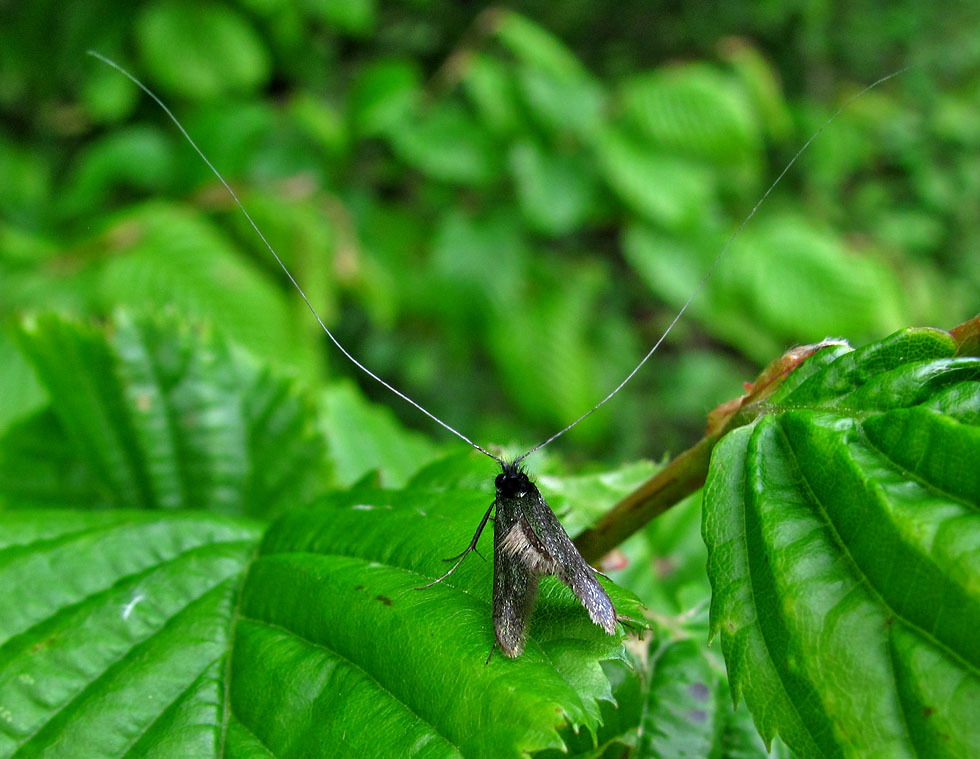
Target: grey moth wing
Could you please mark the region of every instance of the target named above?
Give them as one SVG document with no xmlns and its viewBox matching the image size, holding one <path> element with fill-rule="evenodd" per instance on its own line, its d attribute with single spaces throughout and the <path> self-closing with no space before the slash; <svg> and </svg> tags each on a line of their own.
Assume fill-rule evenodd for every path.
<svg viewBox="0 0 980 759">
<path fill-rule="evenodd" d="M 514 529 L 521 530 L 521 512 L 513 503 L 497 499 L 494 521 L 494 577 L 492 601 L 492 615 L 497 644 L 505 655 L 513 658 L 521 655 L 524 648 L 527 624 L 536 602 L 540 576 L 532 571 L 528 564 L 513 557 L 508 543 L 509 537 Z"/>
<path fill-rule="evenodd" d="M 554 573 L 573 593 L 587 611 L 595 624 L 601 627 L 609 634 L 614 634 L 617 618 L 616 612 L 608 595 L 596 577 L 596 572 L 582 557 L 550 507 L 535 487 L 534 492 L 536 497 L 531 509 L 531 523 L 535 532 L 540 536 L 545 536 L 546 549 L 553 558 L 555 565 Z"/>
<path fill-rule="evenodd" d="M 569 588 L 588 612 L 592 621 L 609 634 L 614 634 L 617 617 L 613 604 L 597 579 L 594 571 L 581 556 L 543 497 L 524 472 L 514 465 L 508 465 L 496 479 L 497 492 L 494 528 L 494 571 L 493 616 L 497 641 L 505 655 L 515 657 L 523 651 L 526 626 L 536 599 L 539 577 L 554 575 Z"/>
</svg>

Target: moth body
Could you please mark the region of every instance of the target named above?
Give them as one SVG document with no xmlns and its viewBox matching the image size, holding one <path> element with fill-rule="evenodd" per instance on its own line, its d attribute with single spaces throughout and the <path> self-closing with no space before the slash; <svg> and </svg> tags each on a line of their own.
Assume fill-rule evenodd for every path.
<svg viewBox="0 0 980 759">
<path fill-rule="evenodd" d="M 540 578 L 552 574 L 568 587 L 588 612 L 592 621 L 609 634 L 615 634 L 616 614 L 613 604 L 597 579 L 594 571 L 581 556 L 543 497 L 521 468 L 515 464 L 504 464 L 502 473 L 496 477 L 495 485 L 493 618 L 497 643 L 506 656 L 517 657 L 523 652 L 528 622 L 536 601 Z"/>
</svg>

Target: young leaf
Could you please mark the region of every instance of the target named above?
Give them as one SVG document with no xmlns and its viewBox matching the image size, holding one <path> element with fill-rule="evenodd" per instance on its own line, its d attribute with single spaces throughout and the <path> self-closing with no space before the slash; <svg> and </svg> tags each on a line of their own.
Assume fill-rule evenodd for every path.
<svg viewBox="0 0 980 759">
<path fill-rule="evenodd" d="M 759 416 L 730 434 L 715 448 L 705 493 L 703 524 L 713 591 L 711 626 L 721 638 L 734 696 L 743 694 L 766 741 L 778 733 L 797 756 L 967 756 L 980 742 L 980 727 L 974 717 L 980 693 L 980 657 L 975 643 L 980 621 L 980 529 L 980 431 L 976 410 L 980 401 L 980 358 L 955 356 L 958 346 L 949 333 L 926 329 L 905 331 L 856 351 L 840 345 L 818 352 L 791 374 L 774 394 L 736 413 Z"/>
</svg>

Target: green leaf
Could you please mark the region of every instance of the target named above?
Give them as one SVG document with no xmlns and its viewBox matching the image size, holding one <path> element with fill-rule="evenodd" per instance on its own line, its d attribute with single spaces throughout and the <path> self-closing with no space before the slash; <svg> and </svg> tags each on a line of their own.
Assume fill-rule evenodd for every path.
<svg viewBox="0 0 980 759">
<path fill-rule="evenodd" d="M 102 489 L 96 475 L 79 454 L 74 443 L 51 408 L 46 408 L 10 426 L 0 438 L 0 505 L 9 509 L 57 508 L 104 509 L 112 508 L 114 504 L 111 496 Z"/>
<path fill-rule="evenodd" d="M 465 91 L 484 123 L 494 132 L 500 134 L 510 134 L 521 130 L 523 120 L 515 80 L 510 66 L 487 54 L 476 52 L 472 56 L 464 70 L 462 84 Z"/>
<path fill-rule="evenodd" d="M 0 528 L 0 583 L 5 589 L 0 618 L 0 699 L 3 728 L 0 732 L 0 756 L 103 757 L 124 755 L 207 756 L 219 745 L 236 608 L 243 574 L 261 533 L 249 522 L 204 513 L 171 515 L 145 512 L 26 511 L 5 513 Z"/>
<path fill-rule="evenodd" d="M 92 213 L 107 202 L 110 192 L 120 186 L 130 187 L 149 192 L 159 192 L 173 180 L 175 145 L 170 136 L 153 127 L 134 127 L 116 131 L 90 144 L 80 156 L 59 200 L 63 215 L 71 217 Z"/>
<path fill-rule="evenodd" d="M 6 330 L 0 330 L 0 389 L 2 393 L 3 401 L 0 405 L 0 434 L 15 420 L 25 417 L 42 406 L 45 400 L 45 395 L 36 378 L 32 369 L 18 350 Z"/>
<path fill-rule="evenodd" d="M 400 158 L 434 179 L 466 185 L 482 186 L 492 182 L 501 172 L 502 167 L 498 148 L 491 137 L 466 109 L 453 102 L 441 102 L 430 105 L 413 118 L 392 126 L 388 131 L 393 150 Z"/>
<path fill-rule="evenodd" d="M 283 171 L 268 170 L 266 153 L 277 153 L 286 139 L 281 109 L 266 100 L 215 100 L 202 102 L 185 116 L 185 126 L 214 166 L 219 167 L 222 173 L 228 178 L 262 176 L 268 181 L 270 177 L 282 176 Z M 212 186 L 216 181 L 213 174 L 188 145 L 181 145 L 175 152 L 182 162 L 182 176 L 195 178 L 200 186 Z"/>
<path fill-rule="evenodd" d="M 429 310 L 455 322 L 471 323 L 475 319 L 484 320 L 519 303 L 531 253 L 525 231 L 520 218 L 513 208 L 501 208 L 482 216 L 475 216 L 460 209 L 451 209 L 444 213 L 432 241 L 432 248 L 426 272 L 426 281 L 436 281 L 443 297 L 433 300 L 427 290 L 423 299 Z"/>
<path fill-rule="evenodd" d="M 0 133 L 0 176 L 4 177 L 0 185 L 0 210 L 6 218 L 17 220 L 23 218 L 30 219 L 49 202 L 52 191 L 52 169 L 41 153 L 33 153 L 17 145 Z"/>
<path fill-rule="evenodd" d="M 581 79 L 588 76 L 587 71 L 572 51 L 549 31 L 524 16 L 512 11 L 503 11 L 495 18 L 496 22 L 495 32 L 497 39 L 513 53 L 521 61 L 550 75 L 564 79 Z"/>
<path fill-rule="evenodd" d="M 563 282 L 549 287 L 540 281 L 532 296 L 528 296 L 520 309 L 508 309 L 496 315 L 490 327 L 489 346 L 503 385 L 526 419 L 557 426 L 563 425 L 589 408 L 614 381 L 615 367 L 625 365 L 633 347 L 610 322 L 595 315 L 601 312 L 601 272 L 580 267 L 566 271 Z M 581 436 L 600 436 L 613 420 L 596 414 L 588 424 L 577 427 L 573 434 Z M 534 324 L 536 329 L 527 329 L 528 324 Z"/>
<path fill-rule="evenodd" d="M 114 70 L 98 61 L 91 60 L 80 94 L 88 117 L 97 123 L 117 121 L 129 115 L 135 108 L 140 98 L 140 91 L 134 84 Z M 126 60 L 121 56 L 111 55 L 118 60 Z"/>
<path fill-rule="evenodd" d="M 611 683 L 616 704 L 602 703 L 603 722 L 594 745 L 589 734 L 566 735 L 570 756 L 594 759 L 630 756 L 660 759 L 715 757 L 722 759 L 765 759 L 768 755 L 746 709 L 732 710 L 727 683 L 719 671 L 719 664 L 705 645 L 690 638 L 659 643 L 655 640 L 632 659 L 632 668 L 619 661 L 605 662 L 603 667 Z M 557 759 L 564 754 L 552 750 L 539 755 L 543 759 Z"/>
<path fill-rule="evenodd" d="M 722 49 L 722 54 L 747 95 L 759 116 L 761 127 L 778 142 L 784 141 L 792 132 L 793 126 L 789 105 L 783 92 L 778 70 L 772 61 L 766 58 L 760 50 L 744 39 L 730 38 Z"/>
<path fill-rule="evenodd" d="M 414 488 L 401 492 L 360 489 L 331 497 L 328 506 L 279 521 L 267 536 L 244 595 L 243 615 L 260 623 L 247 631 L 250 648 L 264 651 L 290 629 L 293 635 L 319 644 L 317 673 L 325 668 L 349 684 L 346 694 L 338 687 L 323 687 L 325 706 L 336 718 L 312 729 L 323 730 L 325 741 L 366 732 L 356 728 L 375 711 L 365 712 L 365 703 L 375 703 L 404 727 L 406 745 L 424 738 L 469 756 L 504 756 L 560 744 L 555 728 L 565 720 L 594 729 L 598 713 L 597 698 L 608 698 L 609 686 L 596 660 L 616 655 L 619 643 L 596 627 L 562 585 L 546 582 L 533 618 L 527 653 L 516 661 L 497 656 L 484 665 L 494 639 L 490 619 L 491 565 L 471 556 L 443 583 L 422 591 L 414 589 L 444 572 L 443 557 L 457 553 L 469 540 L 487 505 L 486 487 L 470 491 Z M 260 720 L 262 742 L 272 746 L 295 730 L 292 720 L 306 719 L 302 705 L 293 712 Z M 326 605 L 334 611 L 302 619 L 298 628 L 290 619 L 310 603 Z M 264 657 L 259 677 L 283 678 L 282 667 Z M 611 586 L 614 602 L 627 613 L 633 607 L 628 598 Z M 288 665 L 298 678 L 312 665 L 303 659 Z M 286 580 L 297 590 L 293 599 L 275 591 Z"/>
<path fill-rule="evenodd" d="M 374 25 L 376 12 L 375 0 L 330 0 L 330 2 L 320 2 L 316 0 L 301 0 L 301 6 L 311 16 L 320 18 L 327 23 L 344 32 L 354 35 L 365 35 L 371 31 Z"/>
<path fill-rule="evenodd" d="M 601 131 L 596 146 L 603 176 L 617 195 L 634 210 L 662 228 L 674 231 L 688 228 L 695 224 L 711 205 L 714 198 L 714 182 L 711 175 L 690 160 L 672 154 L 638 139 L 614 126 Z"/>
<path fill-rule="evenodd" d="M 738 297 L 752 304 L 754 321 L 765 326 L 768 333 L 788 343 L 792 331 L 797 341 L 817 341 L 830 334 L 845 334 L 861 340 L 890 332 L 903 324 L 903 314 L 908 308 L 897 274 L 875 255 L 859 255 L 829 233 L 794 214 L 777 214 L 748 230 L 728 261 L 724 286 L 730 301 Z"/>
<path fill-rule="evenodd" d="M 361 756 L 400 756 L 422 749 L 425 756 L 509 757 L 563 744 L 558 731 L 568 723 L 596 730 L 600 699 L 610 699 L 610 686 L 599 661 L 622 656 L 620 636 L 610 636 L 594 625 L 564 585 L 545 582 L 524 656 L 513 661 L 497 654 L 487 663 L 493 639 L 490 608 L 492 566 L 473 555 L 446 582 L 420 591 L 415 588 L 444 572 L 442 558 L 466 543 L 488 504 L 486 489 L 416 487 L 401 492 L 358 488 L 276 521 L 261 538 L 251 523 L 202 513 L 42 511 L 8 513 L 0 526 L 0 581 L 15 594 L 0 616 L 0 695 L 6 727 L 0 735 L 0 755 L 111 756 L 130 750 L 159 755 L 197 755 L 214 747 L 234 756 L 261 750 L 276 756 L 333 757 L 346 750 Z M 623 614 L 639 615 L 635 599 L 609 583 L 607 589 Z M 488 464 L 470 457 L 470 474 L 483 474 Z"/>
<path fill-rule="evenodd" d="M 689 64 L 632 76 L 622 84 L 619 95 L 625 118 L 653 145 L 673 155 L 685 155 L 709 161 L 713 164 L 743 162 L 757 156 L 761 148 L 760 128 L 745 94 L 735 81 L 704 64 Z"/>
<path fill-rule="evenodd" d="M 419 70 L 411 61 L 390 60 L 375 62 L 361 70 L 351 90 L 349 109 L 354 128 L 364 137 L 383 133 L 391 129 L 397 129 L 401 122 L 411 118 L 413 110 L 421 99 L 421 87 Z"/>
<path fill-rule="evenodd" d="M 264 43 L 241 14 L 226 5 L 212 2 L 192 2 L 188 0 L 156 0 L 142 9 L 136 23 L 136 38 L 142 60 L 154 82 L 167 91 L 194 99 L 208 99 L 224 93 L 254 90 L 264 84 L 271 76 L 271 64 Z"/>
<path fill-rule="evenodd" d="M 527 108 L 540 126 L 548 131 L 561 135 L 569 132 L 585 140 L 592 140 L 602 125 L 602 112 L 604 104 L 604 93 L 600 85 L 589 78 L 565 79 L 533 67 L 527 66 L 519 69 L 517 80 L 520 92 Z"/>
<path fill-rule="evenodd" d="M 336 481 L 342 485 L 352 485 L 373 470 L 379 470 L 382 484 L 388 487 L 400 487 L 417 471 L 437 456 L 440 450 L 426 438 L 418 433 L 404 429 L 388 407 L 368 403 L 353 383 L 341 382 L 330 387 L 320 396 L 323 410 L 321 426 L 327 441 Z"/>
<path fill-rule="evenodd" d="M 584 66 L 564 44 L 543 28 L 523 16 L 510 11 L 504 11 L 497 17 L 496 38 L 519 60 L 518 79 L 519 89 L 529 110 L 544 128 L 560 133 L 570 131 L 582 137 L 590 137 L 595 133 L 601 123 L 604 92 Z"/>
<path fill-rule="evenodd" d="M 637 736 L 644 704 L 643 679 L 646 674 L 630 656 L 630 662 L 617 660 L 602 662 L 603 670 L 610 683 L 614 702 L 602 701 L 601 706 L 602 725 L 595 736 L 588 732 L 566 728 L 562 735 L 568 750 L 551 749 L 535 754 L 536 759 L 563 759 L 568 756 L 595 759 L 602 757 L 632 757 L 637 743 Z"/>
<path fill-rule="evenodd" d="M 533 227 L 543 233 L 554 236 L 568 235 L 581 226 L 593 209 L 597 188 L 595 178 L 588 164 L 575 155 L 564 155 L 546 152 L 541 146 L 532 141 L 520 141 L 513 146 L 510 153 L 510 166 L 514 178 L 518 201 L 524 214 Z"/>
<path fill-rule="evenodd" d="M 817 341 L 829 335 L 845 334 L 868 338 L 894 329 L 902 323 L 902 314 L 910 308 L 894 272 L 877 257 L 850 250 L 832 235 L 794 213 L 773 213 L 742 233 L 690 309 L 711 332 L 762 363 L 794 341 Z M 652 290 L 679 307 L 689 297 L 725 244 L 725 236 L 710 226 L 699 235 L 683 237 L 638 224 L 627 229 L 623 245 L 628 260 Z"/>
<path fill-rule="evenodd" d="M 286 296 L 277 288 L 262 269 L 250 260 L 211 224 L 188 208 L 153 202 L 131 208 L 118 217 L 98 241 L 113 253 L 98 265 L 98 292 L 107 310 L 115 306 L 162 311 L 172 308 L 189 318 L 213 323 L 223 333 L 260 357 L 277 363 L 305 368 L 311 361 L 312 342 L 304 343 L 303 338 L 315 333 L 296 329 L 295 315 Z"/>
<path fill-rule="evenodd" d="M 907 330 L 856 351 L 839 346 L 814 354 L 756 409 L 757 419 L 727 435 L 714 451 L 706 489 L 703 526 L 713 590 L 711 626 L 722 642 L 734 696 L 743 695 L 765 740 L 778 733 L 797 756 L 967 756 L 980 741 L 974 707 L 980 698 L 980 657 L 975 642 L 980 619 L 980 483 L 976 462 L 980 454 L 980 358 L 955 357 L 956 344 L 948 334 L 937 330 Z"/>
<path fill-rule="evenodd" d="M 43 501 L 58 504 L 58 486 L 63 487 L 62 503 L 79 502 L 79 493 L 97 492 L 88 507 L 193 508 L 265 516 L 304 502 L 321 479 L 322 440 L 313 430 L 312 407 L 292 391 L 290 384 L 233 356 L 222 341 L 198 337 L 172 320 L 133 319 L 121 313 L 108 340 L 101 331 L 44 316 L 26 327 L 21 341 L 51 399 L 58 425 L 48 413 L 10 431 L 4 441 L 0 482 L 6 482 L 8 502 L 30 505 Z M 57 468 L 37 462 L 20 474 L 15 468 L 32 449 L 38 455 L 45 434 L 54 436 Z"/>
<path fill-rule="evenodd" d="M 15 426 L 0 441 L 0 484 L 15 483 L 5 494 L 6 517 L 0 524 L 0 581 L 17 587 L 16 610 L 0 614 L 0 701 L 8 728 L 0 737 L 0 754 L 113 755 L 125 748 L 168 755 L 192 752 L 192 746 L 217 745 L 239 754 L 260 746 L 279 754 L 299 746 L 303 756 L 332 756 L 353 740 L 361 755 L 398 756 L 421 743 L 437 756 L 510 756 L 563 744 L 559 730 L 570 723 L 597 730 L 600 706 L 611 690 L 599 661 L 622 657 L 621 635 L 610 636 L 594 625 L 568 589 L 552 578 L 543 584 L 524 657 L 486 661 L 494 637 L 491 621 L 492 565 L 473 556 L 439 586 L 415 590 L 444 572 L 443 558 L 467 543 L 491 496 L 494 464 L 481 456 L 429 465 L 403 492 L 360 487 L 323 498 L 315 508 L 296 509 L 323 450 L 307 430 L 314 415 L 283 383 L 233 356 L 219 340 L 199 338 L 171 320 L 132 319 L 121 314 L 108 339 L 102 331 L 43 316 L 27 327 L 21 339 L 51 397 L 53 408 Z M 273 523 L 256 551 L 257 529 L 250 523 L 186 508 L 190 507 L 256 514 L 295 512 Z M 389 437 L 393 424 L 357 408 L 349 420 Z M 639 618 L 637 599 L 609 583 L 607 589 L 621 614 Z M 382 453 L 396 463 L 413 442 L 392 437 Z M 335 429 L 344 423 L 343 392 L 330 403 Z M 134 504 L 143 510 L 92 512 L 92 508 Z M 78 509 L 31 511 L 25 507 L 66 505 Z M 289 682 L 290 699 L 274 683 Z"/>
<path fill-rule="evenodd" d="M 703 647 L 691 639 L 669 644 L 657 654 L 652 664 L 652 677 L 643 716 L 639 755 L 668 759 L 672 757 L 704 757 L 713 756 L 766 758 L 767 752 L 749 722 L 747 711 L 733 712 L 730 707 L 727 684 L 719 677 Z"/>
</svg>

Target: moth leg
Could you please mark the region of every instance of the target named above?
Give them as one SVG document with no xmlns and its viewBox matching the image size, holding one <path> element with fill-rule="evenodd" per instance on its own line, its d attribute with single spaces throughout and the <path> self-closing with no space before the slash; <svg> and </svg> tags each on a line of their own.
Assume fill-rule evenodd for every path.
<svg viewBox="0 0 980 759">
<path fill-rule="evenodd" d="M 420 590 L 428 588 L 441 582 L 451 575 L 471 551 L 475 551 L 480 537 L 489 519 L 496 502 L 493 502 L 483 517 L 472 539 L 467 548 L 460 554 L 445 561 L 456 561 L 449 570 L 437 579 L 425 585 L 414 588 Z"/>
<path fill-rule="evenodd" d="M 611 577 L 605 573 L 598 569 L 594 567 L 592 567 L 593 572 L 602 577 L 612 582 L 613 581 Z"/>
<path fill-rule="evenodd" d="M 617 614 L 616 621 L 624 626 L 628 630 L 635 635 L 639 635 L 646 629 L 641 622 L 630 617 L 629 616 Z"/>
</svg>

